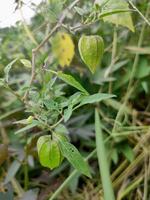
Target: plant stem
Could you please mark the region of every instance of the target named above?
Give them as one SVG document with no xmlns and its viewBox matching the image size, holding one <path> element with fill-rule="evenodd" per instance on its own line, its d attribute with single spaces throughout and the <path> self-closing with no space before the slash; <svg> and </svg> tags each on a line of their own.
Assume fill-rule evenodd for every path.
<svg viewBox="0 0 150 200">
<path fill-rule="evenodd" d="M 24 191 L 20 184 L 16 179 L 17 178 L 12 178 L 11 183 L 14 189 L 15 193 L 17 193 L 18 197 L 21 198 L 22 198 L 22 197 L 24 193 Z"/>
<path fill-rule="evenodd" d="M 131 86 L 133 83 L 133 79 L 135 75 L 139 59 L 139 53 L 136 53 L 132 69 L 130 78 L 127 91 L 128 91 Z M 143 42 L 144 36 L 146 25 L 146 23 L 143 23 L 143 24 L 139 38 L 138 43 L 138 45 L 136 46 L 141 47 Z M 148 17 L 149 13 L 150 6 L 147 7 L 149 8 L 147 8 L 145 16 Z"/>
<path fill-rule="evenodd" d="M 26 191 L 28 188 L 29 180 L 28 173 L 28 169 L 27 158 L 25 158 L 24 165 L 24 190 Z"/>
</svg>

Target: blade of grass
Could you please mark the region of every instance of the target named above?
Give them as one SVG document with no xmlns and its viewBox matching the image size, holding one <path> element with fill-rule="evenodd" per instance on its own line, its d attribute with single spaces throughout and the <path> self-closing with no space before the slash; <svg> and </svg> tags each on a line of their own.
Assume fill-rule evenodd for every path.
<svg viewBox="0 0 150 200">
<path fill-rule="evenodd" d="M 117 200 L 121 200 L 128 195 L 131 191 L 135 190 L 135 188 L 137 188 L 142 181 L 143 180 L 143 176 L 140 176 L 139 178 L 135 180 L 123 191 L 122 192 L 117 199 Z"/>
<path fill-rule="evenodd" d="M 128 167 L 126 166 L 130 163 L 126 160 L 124 160 L 116 169 L 111 176 L 111 180 L 114 181 L 115 181 L 115 177 L 119 176 L 123 171 L 126 171 L 124 170 Z M 138 155 L 138 153 L 141 148 L 141 146 L 142 146 L 144 145 L 145 147 L 145 143 L 149 140 L 150 137 L 149 132 L 148 133 L 142 136 L 140 141 L 138 142 L 134 148 L 134 151 L 135 155 Z"/>
<path fill-rule="evenodd" d="M 116 178 L 114 182 L 113 180 L 113 188 L 114 188 L 116 189 L 124 179 L 126 176 L 126 178 L 131 174 L 138 168 L 136 167 L 142 165 L 144 157 L 145 157 L 145 152 L 142 152 L 142 153 L 138 155 L 134 161 L 127 167 L 126 168 L 119 176 L 119 177 Z"/>
<path fill-rule="evenodd" d="M 104 142 L 102 133 L 100 120 L 99 115 L 97 110 L 95 110 L 95 124 L 96 140 L 96 144 L 97 154 L 99 165 L 101 178 L 103 190 L 104 192 L 104 199 L 107 200 L 115 200 L 114 192 L 112 186 L 111 177 L 110 179 L 109 165 L 107 160 L 107 156 L 106 154 Z"/>
</svg>

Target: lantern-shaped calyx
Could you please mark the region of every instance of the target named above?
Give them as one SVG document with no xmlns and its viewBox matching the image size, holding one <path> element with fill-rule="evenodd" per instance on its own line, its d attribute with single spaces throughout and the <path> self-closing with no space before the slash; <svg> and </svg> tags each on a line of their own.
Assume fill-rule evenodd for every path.
<svg viewBox="0 0 150 200">
<path fill-rule="evenodd" d="M 44 135 L 46 136 L 42 136 L 38 139 L 37 143 L 37 147 L 39 159 L 42 166 L 47 167 L 51 169 L 58 167 L 61 163 L 63 159 L 63 156 L 60 150 L 58 140 L 56 139 L 52 140 L 50 135 Z"/>
<path fill-rule="evenodd" d="M 104 43 L 102 37 L 101 37 L 97 35 L 87 36 L 83 35 L 80 39 L 78 45 L 80 55 L 82 59 L 87 66 L 93 74 L 95 72 L 97 68 L 100 64 L 103 56 L 104 50 Z"/>
</svg>

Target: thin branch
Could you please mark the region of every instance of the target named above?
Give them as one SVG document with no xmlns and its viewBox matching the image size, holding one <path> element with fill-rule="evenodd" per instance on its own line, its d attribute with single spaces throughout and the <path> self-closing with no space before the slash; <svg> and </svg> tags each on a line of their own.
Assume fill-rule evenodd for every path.
<svg viewBox="0 0 150 200">
<path fill-rule="evenodd" d="M 60 27 L 60 24 L 57 23 L 55 27 L 54 25 L 54 27 L 51 31 L 46 37 L 36 48 L 31 51 L 34 52 L 35 55 L 44 45 L 49 39 L 57 29 L 58 28 Z"/>
<path fill-rule="evenodd" d="M 54 124 L 51 126 L 50 125 L 51 129 L 53 129 L 62 122 L 64 118 L 62 116 L 59 121 L 58 121 Z"/>
<path fill-rule="evenodd" d="M 77 0 L 75 1 L 68 6 L 64 11 L 62 15 L 57 23 L 51 31 L 46 37 L 36 48 L 32 50 L 32 66 L 31 77 L 29 85 L 30 88 L 34 80 L 35 76 L 35 58 L 37 53 L 44 45 L 58 28 L 61 27 L 62 24 L 67 14 L 68 10 L 70 11 L 80 0 Z M 27 90 L 23 98 L 24 102 L 26 100 L 28 96 L 29 90 Z"/>
<path fill-rule="evenodd" d="M 132 7 L 136 10 L 145 22 L 150 26 L 150 22 L 147 18 L 147 17 L 144 16 L 133 3 L 131 0 L 128 0 L 128 1 Z"/>
</svg>

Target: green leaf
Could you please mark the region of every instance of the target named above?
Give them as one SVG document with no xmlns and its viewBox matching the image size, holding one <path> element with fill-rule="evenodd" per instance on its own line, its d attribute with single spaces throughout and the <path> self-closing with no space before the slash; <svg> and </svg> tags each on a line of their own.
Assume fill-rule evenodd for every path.
<svg viewBox="0 0 150 200">
<path fill-rule="evenodd" d="M 67 134 L 66 136 L 66 133 L 56 132 L 54 133 L 53 134 L 53 135 L 58 142 L 60 141 L 60 140 L 65 142 L 69 142 L 69 138 Z"/>
<path fill-rule="evenodd" d="M 77 92 L 75 93 L 69 97 L 68 101 L 68 105 L 72 104 L 71 105 L 73 106 L 78 103 L 79 103 L 83 95 L 81 94 L 83 93 Z"/>
<path fill-rule="evenodd" d="M 37 120 L 33 120 L 32 124 L 30 124 L 22 128 L 15 132 L 15 134 L 19 134 L 27 131 L 34 127 L 35 127 L 40 124 L 39 123 Z"/>
<path fill-rule="evenodd" d="M 6 66 L 4 70 L 5 76 L 5 80 L 8 84 L 9 74 L 9 73 L 13 65 L 17 60 L 17 58 L 15 59 Z"/>
<path fill-rule="evenodd" d="M 117 149 L 114 148 L 111 152 L 111 157 L 115 165 L 116 163 L 117 165 L 118 159 L 118 154 Z"/>
<path fill-rule="evenodd" d="M 58 108 L 58 103 L 55 101 L 51 99 L 47 100 L 48 99 L 44 100 L 43 101 L 44 104 L 48 110 L 58 110 L 59 106 Z"/>
<path fill-rule="evenodd" d="M 73 167 L 79 171 L 80 172 L 89 177 L 91 177 L 88 164 L 86 163 L 81 155 L 74 145 L 71 144 L 71 143 L 60 140 L 59 139 L 60 143 L 60 147 L 62 151 L 63 156 L 67 158 L 69 162 L 73 165 Z"/>
<path fill-rule="evenodd" d="M 72 76 L 64 73 L 60 71 L 59 71 L 57 75 L 58 75 L 59 78 L 68 84 L 74 87 L 80 91 L 86 94 L 87 96 L 88 94 L 88 93 L 78 81 Z"/>
<path fill-rule="evenodd" d="M 134 153 L 132 149 L 128 144 L 125 144 L 121 146 L 120 150 L 124 155 L 127 159 L 128 161 L 132 162 L 133 161 L 135 156 L 134 157 Z"/>
<path fill-rule="evenodd" d="M 60 124 L 57 125 L 55 129 L 55 132 L 65 135 L 68 135 L 69 133 L 69 132 L 66 126 L 65 125 L 60 123 Z"/>
<path fill-rule="evenodd" d="M 138 67 L 135 74 L 135 77 L 139 79 L 143 78 L 150 75 L 150 66 L 148 62 L 148 60 L 143 58 L 144 59 L 140 59 Z"/>
<path fill-rule="evenodd" d="M 129 10 L 129 4 L 124 0 L 111 0 L 107 1 L 109 0 L 104 0 L 104 1 L 100 3 L 102 3 L 106 2 L 104 6 L 102 8 L 102 13 L 107 12 L 105 13 L 109 12 L 111 13 L 112 11 L 112 15 L 102 17 L 105 22 L 109 22 L 115 24 L 116 26 L 120 25 L 124 26 L 128 28 L 132 31 L 134 32 L 134 28 L 133 23 L 131 16 L 131 14 L 126 12 L 123 12 Z M 117 13 L 120 9 L 120 11 L 122 10 L 121 14 L 120 12 L 115 14 L 116 11 Z"/>
<path fill-rule="evenodd" d="M 149 89 L 148 84 L 146 81 L 142 81 L 141 84 L 146 94 L 148 94 L 149 93 Z"/>
<path fill-rule="evenodd" d="M 102 101 L 103 100 L 115 97 L 115 95 L 102 93 L 98 93 L 88 96 L 83 97 L 81 101 L 80 106 L 87 104 L 91 104 Z"/>
<path fill-rule="evenodd" d="M 69 106 L 68 107 L 68 108 L 64 110 L 64 122 L 67 122 L 71 116 L 72 114 L 73 108 L 72 110 L 72 105 L 71 105 Z"/>
<path fill-rule="evenodd" d="M 28 68 L 32 68 L 32 65 L 30 61 L 26 59 L 22 59 L 20 60 L 23 65 Z"/>
<path fill-rule="evenodd" d="M 114 9 L 116 10 L 109 11 L 105 11 L 99 14 L 99 19 L 109 16 L 113 16 L 112 15 L 126 12 L 130 12 L 132 10 L 128 9 Z"/>
</svg>

